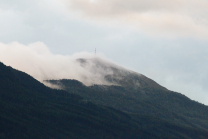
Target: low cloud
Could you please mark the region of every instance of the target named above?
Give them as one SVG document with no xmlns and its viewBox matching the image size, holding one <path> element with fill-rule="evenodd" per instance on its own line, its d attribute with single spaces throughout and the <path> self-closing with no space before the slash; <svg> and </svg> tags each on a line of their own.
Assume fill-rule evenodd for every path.
<svg viewBox="0 0 208 139">
<path fill-rule="evenodd" d="M 80 81 L 84 83 L 85 85 L 100 84 L 110 85 L 111 83 L 107 82 L 104 78 L 104 74 L 112 74 L 112 71 L 108 70 L 104 70 L 98 66 L 94 72 L 95 63 L 88 61 L 87 65 L 83 66 L 76 60 L 80 58 L 87 59 L 92 59 L 96 57 L 97 61 L 101 58 L 108 62 L 110 61 L 101 55 L 94 56 L 96 55 L 85 52 L 79 53 L 70 56 L 56 55 L 52 54 L 44 43 L 40 42 L 33 43 L 28 45 L 28 46 L 21 44 L 17 42 L 6 44 L 0 43 L 0 61 L 7 65 L 19 70 L 23 71 L 40 81 L 48 80 L 53 79 L 75 79 Z"/>
</svg>

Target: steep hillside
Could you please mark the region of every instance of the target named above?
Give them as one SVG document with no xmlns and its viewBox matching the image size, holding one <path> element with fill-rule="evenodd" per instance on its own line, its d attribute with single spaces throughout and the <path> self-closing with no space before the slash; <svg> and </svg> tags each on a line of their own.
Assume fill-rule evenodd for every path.
<svg viewBox="0 0 208 139">
<path fill-rule="evenodd" d="M 202 129 L 179 125 L 171 123 L 156 117 L 138 114 L 134 115 L 128 114 L 112 108 L 96 105 L 89 102 L 77 95 L 71 94 L 65 91 L 50 89 L 28 75 L 24 73 L 6 66 L 0 63 L 0 139 L 49 139 L 53 138 L 58 139 L 88 139 L 98 138 L 109 139 L 126 139 L 128 138 L 135 139 L 139 138 L 144 139 L 171 138 L 185 138 L 189 139 L 194 138 L 205 138 L 208 136 L 208 132 Z M 76 81 L 74 87 L 79 87 L 80 83 Z M 75 89 L 74 91 L 80 91 Z"/>
<path fill-rule="evenodd" d="M 88 101 L 98 104 L 98 105 L 109 106 L 127 113 L 138 114 L 143 114 L 161 118 L 177 124 L 185 125 L 187 126 L 208 129 L 208 107 L 204 105 L 197 102 L 191 100 L 185 96 L 179 93 L 167 90 L 167 89 L 161 86 L 152 80 L 142 75 L 107 62 L 94 58 L 96 59 L 77 59 L 83 67 L 89 67 L 94 74 L 98 74 L 113 85 L 98 85 L 86 86 L 80 82 L 73 80 L 69 80 L 65 79 L 61 80 L 51 80 L 46 82 L 59 86 L 65 90 L 81 96 Z"/>
<path fill-rule="evenodd" d="M 73 80 L 69 80 L 63 79 L 65 80 L 53 80 L 47 81 L 52 84 L 59 85 L 65 90 L 81 96 L 87 101 L 89 101 L 99 105 L 108 106 L 112 107 L 121 111 L 133 114 L 143 114 L 160 118 L 167 120 L 174 123 L 188 126 L 193 127 L 208 129 L 208 107 L 204 105 L 197 102 L 191 100 L 185 96 L 179 93 L 169 91 L 152 89 L 136 89 L 138 90 L 123 87 L 121 86 L 108 86 L 96 85 L 87 87 L 80 82 Z"/>
</svg>

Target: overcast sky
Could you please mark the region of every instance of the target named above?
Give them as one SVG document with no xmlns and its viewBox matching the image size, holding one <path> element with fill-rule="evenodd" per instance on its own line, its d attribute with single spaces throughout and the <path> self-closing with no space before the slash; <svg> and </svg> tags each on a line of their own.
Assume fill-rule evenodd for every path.
<svg viewBox="0 0 208 139">
<path fill-rule="evenodd" d="M 94 53 L 94 49 L 97 49 L 98 54 L 103 55 L 109 59 L 122 66 L 140 73 L 154 80 L 163 86 L 171 90 L 179 92 L 194 100 L 208 105 L 208 23 L 208 0 L 148 0 L 144 1 L 140 0 L 17 0 L 0 0 L 0 60 L 9 66 L 11 64 L 7 61 L 16 61 L 16 68 L 22 66 L 17 61 L 27 59 L 33 54 L 28 52 L 33 50 L 33 46 L 37 47 L 35 50 L 42 54 L 46 55 L 62 57 L 66 58 L 78 53 Z M 28 63 L 28 68 L 23 68 L 26 70 L 34 66 Z"/>
</svg>

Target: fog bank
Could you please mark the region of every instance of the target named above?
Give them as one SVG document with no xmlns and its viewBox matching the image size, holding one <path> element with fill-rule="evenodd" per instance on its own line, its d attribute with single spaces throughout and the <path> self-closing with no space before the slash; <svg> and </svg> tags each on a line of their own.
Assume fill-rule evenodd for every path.
<svg viewBox="0 0 208 139">
<path fill-rule="evenodd" d="M 96 62 L 88 61 L 84 66 L 80 59 L 95 59 L 98 61 L 107 62 L 109 66 L 112 65 L 117 66 L 101 54 L 97 54 L 91 53 L 86 52 L 76 53 L 72 55 L 56 55 L 51 53 L 48 48 L 44 43 L 40 42 L 33 43 L 28 45 L 28 46 L 21 44 L 17 42 L 13 42 L 8 44 L 0 43 L 0 61 L 6 65 L 27 73 L 32 76 L 36 79 L 42 82 L 45 80 L 58 79 L 75 79 L 87 85 L 99 84 L 108 85 L 113 84 L 108 82 L 103 78 L 107 74 L 114 74 L 110 69 L 104 70 L 103 68 L 95 66 Z"/>
</svg>

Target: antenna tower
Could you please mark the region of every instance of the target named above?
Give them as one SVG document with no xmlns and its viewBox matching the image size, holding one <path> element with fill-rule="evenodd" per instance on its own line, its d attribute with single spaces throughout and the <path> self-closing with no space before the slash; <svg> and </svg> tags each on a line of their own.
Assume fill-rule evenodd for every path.
<svg viewBox="0 0 208 139">
<path fill-rule="evenodd" d="M 95 49 L 95 56 L 96 54 L 96 47 Z"/>
</svg>

